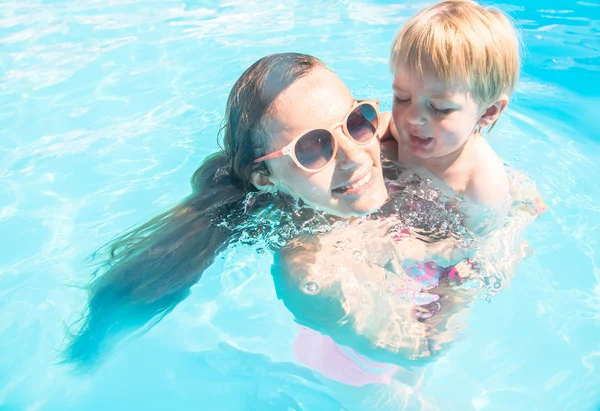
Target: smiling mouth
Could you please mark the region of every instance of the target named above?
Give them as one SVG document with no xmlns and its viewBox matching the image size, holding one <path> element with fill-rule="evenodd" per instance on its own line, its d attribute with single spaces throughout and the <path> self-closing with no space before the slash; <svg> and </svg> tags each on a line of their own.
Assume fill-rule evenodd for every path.
<svg viewBox="0 0 600 411">
<path fill-rule="evenodd" d="M 345 195 L 357 194 L 371 186 L 374 180 L 374 176 L 373 168 L 372 168 L 360 178 L 342 186 L 332 190 L 333 193 Z"/>
<path fill-rule="evenodd" d="M 433 141 L 433 137 L 417 136 L 418 135 L 409 134 L 409 138 L 411 143 L 416 146 L 421 147 L 426 147 L 430 145 Z"/>
</svg>

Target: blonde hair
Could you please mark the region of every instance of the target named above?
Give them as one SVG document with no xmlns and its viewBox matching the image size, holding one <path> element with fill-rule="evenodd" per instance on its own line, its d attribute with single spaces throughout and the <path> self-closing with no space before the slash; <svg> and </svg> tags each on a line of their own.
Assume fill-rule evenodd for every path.
<svg viewBox="0 0 600 411">
<path fill-rule="evenodd" d="M 408 20 L 393 40 L 390 63 L 393 73 L 400 66 L 419 74 L 431 75 L 445 83 L 467 88 L 479 104 L 487 105 L 497 101 L 502 94 L 512 94 L 519 76 L 520 66 L 520 59 L 519 55 L 520 43 L 519 37 L 508 16 L 496 9 L 483 7 L 475 2 L 467 0 L 450 0 L 437 3 L 421 11 Z"/>
</svg>

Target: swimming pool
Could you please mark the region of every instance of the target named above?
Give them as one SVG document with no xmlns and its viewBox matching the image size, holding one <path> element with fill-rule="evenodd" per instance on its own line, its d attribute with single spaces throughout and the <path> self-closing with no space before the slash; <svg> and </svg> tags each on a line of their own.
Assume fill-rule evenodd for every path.
<svg viewBox="0 0 600 411">
<path fill-rule="evenodd" d="M 81 287 L 90 277 L 85 258 L 115 235 L 189 193 L 188 180 L 199 162 L 216 148 L 215 139 L 229 89 L 239 74 L 260 56 L 277 51 L 299 51 L 319 56 L 347 83 L 356 96 L 381 98 L 384 108 L 390 109 L 391 93 L 387 59 L 390 42 L 400 24 L 424 4 L 414 3 L 307 0 L 284 2 L 131 0 L 43 1 L 1 2 L 0 27 L 0 302 L 0 410 L 213 409 L 307 410 L 372 409 L 498 409 L 593 410 L 600 408 L 600 186 L 600 138 L 596 112 L 600 107 L 600 4 L 591 0 L 565 6 L 551 1 L 501 5 L 519 21 L 526 47 L 523 76 L 513 102 L 489 140 L 505 160 L 534 176 L 550 209 L 526 233 L 535 254 L 523 263 L 510 287 L 489 303 L 481 302 L 470 311 L 468 337 L 453 346 L 446 356 L 427 366 L 418 390 L 405 386 L 345 387 L 297 364 L 291 349 L 297 331 L 291 315 L 275 296 L 269 268 L 273 256 L 237 250 L 222 255 L 193 290 L 193 295 L 147 334 L 124 347 L 91 376 L 78 376 L 55 364 L 67 325 L 76 320 L 87 298 Z"/>
</svg>

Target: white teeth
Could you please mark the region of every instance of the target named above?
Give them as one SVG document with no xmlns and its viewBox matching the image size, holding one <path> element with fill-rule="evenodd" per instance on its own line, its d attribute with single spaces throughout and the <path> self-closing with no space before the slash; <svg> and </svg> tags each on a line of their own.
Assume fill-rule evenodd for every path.
<svg viewBox="0 0 600 411">
<path fill-rule="evenodd" d="M 372 171 L 369 171 L 366 175 L 359 180 L 349 185 L 340 188 L 340 190 L 346 191 L 347 190 L 359 188 L 365 186 L 371 179 Z"/>
</svg>

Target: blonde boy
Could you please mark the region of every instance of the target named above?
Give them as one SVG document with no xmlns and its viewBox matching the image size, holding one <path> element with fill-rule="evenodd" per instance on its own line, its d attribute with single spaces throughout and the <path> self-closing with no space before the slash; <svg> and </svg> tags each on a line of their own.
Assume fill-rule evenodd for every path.
<svg viewBox="0 0 600 411">
<path fill-rule="evenodd" d="M 390 63 L 394 76 L 394 95 L 392 132 L 399 145 L 399 161 L 424 167 L 476 204 L 490 206 L 505 205 L 510 200 L 508 179 L 502 161 L 482 136 L 491 130 L 508 103 L 520 74 L 519 41 L 516 31 L 506 15 L 495 9 L 485 8 L 474 2 L 465 0 L 451 0 L 438 3 L 423 10 L 409 19 L 393 41 Z"/>
</svg>

